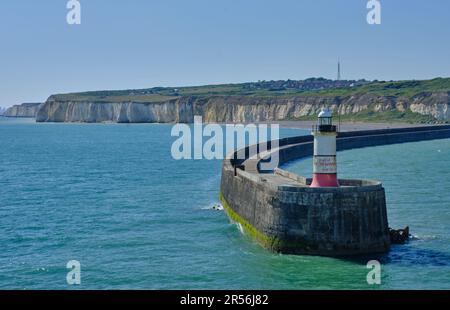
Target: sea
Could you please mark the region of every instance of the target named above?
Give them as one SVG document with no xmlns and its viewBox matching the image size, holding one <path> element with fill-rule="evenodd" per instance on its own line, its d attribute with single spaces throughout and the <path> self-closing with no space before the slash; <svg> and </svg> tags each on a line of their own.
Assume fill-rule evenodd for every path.
<svg viewBox="0 0 450 310">
<path fill-rule="evenodd" d="M 386 190 L 389 225 L 394 228 L 409 227 L 414 239 L 404 245 L 394 245 L 388 254 L 348 258 L 337 258 L 285 255 L 268 252 L 242 233 L 218 205 L 222 160 L 175 160 L 170 153 L 176 137 L 171 136 L 172 124 L 82 124 L 36 123 L 31 119 L 0 118 L 0 289 L 37 290 L 130 289 L 282 289 L 293 290 L 326 289 L 450 289 L 450 139 L 358 149 L 338 153 L 338 169 L 340 178 L 359 178 L 381 180 Z M 284 169 L 306 176 L 311 176 L 312 160 L 307 159 L 285 164 Z M 367 281 L 374 267 L 367 263 L 374 260 L 380 263 L 380 282 Z M 79 284 L 68 281 L 68 274 L 74 270 L 69 261 L 79 261 Z M 310 134 L 306 130 L 281 128 L 279 134 L 283 137 Z"/>
</svg>

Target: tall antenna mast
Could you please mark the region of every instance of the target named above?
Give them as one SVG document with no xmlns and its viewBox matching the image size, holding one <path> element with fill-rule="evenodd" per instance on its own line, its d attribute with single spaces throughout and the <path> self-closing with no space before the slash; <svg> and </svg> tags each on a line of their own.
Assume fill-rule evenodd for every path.
<svg viewBox="0 0 450 310">
<path fill-rule="evenodd" d="M 337 115 L 338 113 L 338 132 L 340 132 L 341 128 L 341 122 L 340 105 L 340 101 L 338 104 Z M 340 81 L 341 79 L 341 71 L 340 60 L 338 57 L 338 66 L 337 81 Z"/>
<path fill-rule="evenodd" d="M 338 69 L 337 80 L 340 81 L 341 79 L 341 72 L 340 59 L 338 59 Z"/>
</svg>

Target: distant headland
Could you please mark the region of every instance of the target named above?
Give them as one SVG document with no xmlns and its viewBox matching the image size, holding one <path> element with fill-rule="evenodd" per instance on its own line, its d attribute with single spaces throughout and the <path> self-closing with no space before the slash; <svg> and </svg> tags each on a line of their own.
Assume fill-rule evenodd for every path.
<svg viewBox="0 0 450 310">
<path fill-rule="evenodd" d="M 23 117 L 32 118 L 36 117 L 37 111 L 41 103 L 24 103 L 19 105 L 15 105 L 7 109 L 3 112 L 3 116 L 8 117 Z"/>
</svg>

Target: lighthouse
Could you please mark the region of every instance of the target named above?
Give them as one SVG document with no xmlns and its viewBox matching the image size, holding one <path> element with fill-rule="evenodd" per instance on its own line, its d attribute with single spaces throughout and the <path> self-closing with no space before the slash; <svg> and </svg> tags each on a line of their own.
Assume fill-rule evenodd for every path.
<svg viewBox="0 0 450 310">
<path fill-rule="evenodd" d="M 314 145 L 313 168 L 313 179 L 311 187 L 339 187 L 339 183 L 337 177 L 336 148 L 336 144 L 337 132 L 336 127 L 332 123 L 332 112 L 328 109 L 323 109 L 318 116 L 318 124 L 313 127 Z"/>
</svg>

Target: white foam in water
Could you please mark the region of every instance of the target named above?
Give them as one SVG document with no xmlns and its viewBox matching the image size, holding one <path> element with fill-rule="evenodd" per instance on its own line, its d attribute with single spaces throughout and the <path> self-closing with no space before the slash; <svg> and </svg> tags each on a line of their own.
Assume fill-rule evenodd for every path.
<svg viewBox="0 0 450 310">
<path fill-rule="evenodd" d="M 434 235 L 425 235 L 421 236 L 417 235 L 412 235 L 410 239 L 412 240 L 423 241 L 435 240 L 439 238 L 438 237 Z"/>
<path fill-rule="evenodd" d="M 245 235 L 244 229 L 243 228 L 241 224 L 240 223 L 236 223 L 236 225 L 241 233 L 244 235 Z"/>
<path fill-rule="evenodd" d="M 213 203 L 205 207 L 200 208 L 203 210 L 211 210 L 222 211 L 224 210 L 223 206 L 220 203 L 216 202 L 218 203 Z"/>
</svg>

